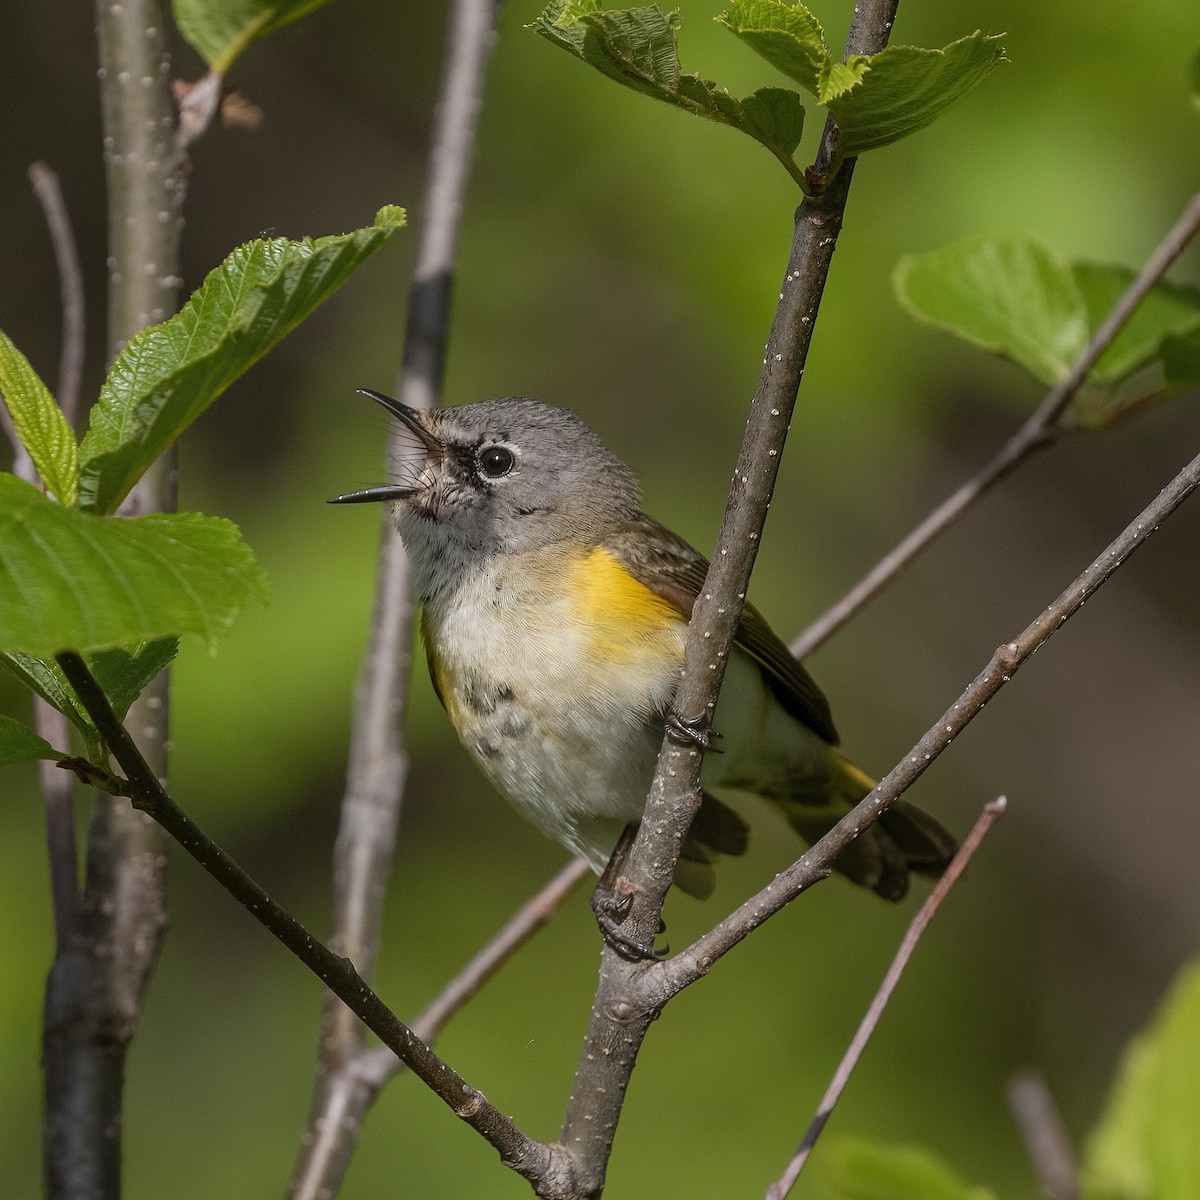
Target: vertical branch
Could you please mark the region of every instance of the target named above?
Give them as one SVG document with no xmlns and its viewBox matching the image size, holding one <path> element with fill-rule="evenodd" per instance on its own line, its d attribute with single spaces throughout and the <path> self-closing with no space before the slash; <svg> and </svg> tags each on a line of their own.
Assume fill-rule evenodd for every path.
<svg viewBox="0 0 1200 1200">
<path fill-rule="evenodd" d="M 46 1188 L 49 1197 L 118 1197 L 120 1190 L 120 1137 L 125 1055 L 138 1022 L 142 993 L 154 966 L 166 922 L 161 833 L 151 820 L 119 799 L 99 794 L 88 838 L 84 892 L 72 934 L 60 948 L 47 981 L 44 1022 Z M 161 5 L 155 0 L 99 0 L 96 9 L 109 217 L 109 337 L 112 356 L 139 329 L 176 309 L 180 185 Z M 167 759 L 167 682 L 163 675 L 137 701 L 128 717 L 147 760 L 160 778 L 165 778 Z M 174 508 L 174 461 L 158 462 L 131 496 L 128 511 L 141 512 Z"/>
<path fill-rule="evenodd" d="M 370 641 L 356 688 L 347 780 L 334 856 L 333 945 L 369 980 L 374 976 L 386 882 L 391 864 L 408 762 L 401 730 L 411 659 L 412 604 L 406 554 L 386 514 L 382 523 L 379 566 Z M 438 402 L 446 359 L 456 244 L 473 150 L 486 66 L 495 35 L 500 0 L 455 0 L 450 13 L 408 308 L 403 360 L 398 387 L 402 401 L 413 407 L 433 407 Z M 368 1052 L 359 1020 L 330 992 L 324 1002 L 316 1091 L 288 1193 L 295 1198 L 333 1195 L 341 1183 L 366 1110 L 379 1089 L 360 1068 Z M 394 457 L 404 452 L 398 437 L 390 450 Z"/>
<path fill-rule="evenodd" d="M 855 160 L 838 165 L 836 123 L 826 124 L 816 162 L 805 175 L 823 190 L 817 199 L 806 199 L 798 211 L 792 247 L 712 562 L 691 617 L 681 679 L 673 701 L 680 727 L 665 736 L 641 825 L 619 887 L 633 899 L 623 927 L 634 941 L 645 944 L 653 938 L 686 831 L 700 804 L 699 778 L 706 738 L 764 525 L 823 290 L 840 231 Z M 625 1092 L 645 1033 L 658 1008 L 638 1001 L 638 983 L 648 964 L 626 962 L 606 945 L 591 1020 L 561 1136 L 590 1195 L 600 1195 Z M 849 36 L 846 53 L 875 53 L 886 45 L 898 0 L 860 0 Z"/>
</svg>

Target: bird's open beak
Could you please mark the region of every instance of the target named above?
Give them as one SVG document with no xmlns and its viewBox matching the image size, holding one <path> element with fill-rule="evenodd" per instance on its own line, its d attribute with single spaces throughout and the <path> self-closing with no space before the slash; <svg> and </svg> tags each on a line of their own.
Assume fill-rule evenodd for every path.
<svg viewBox="0 0 1200 1200">
<path fill-rule="evenodd" d="M 439 457 L 445 452 L 442 442 L 423 424 L 420 411 L 382 393 L 366 388 L 359 388 L 359 392 L 377 401 L 419 439 L 431 456 Z M 389 484 L 354 492 L 331 498 L 327 503 L 351 503 L 380 502 L 403 499 L 409 496 L 416 490 L 411 485 Z"/>
</svg>

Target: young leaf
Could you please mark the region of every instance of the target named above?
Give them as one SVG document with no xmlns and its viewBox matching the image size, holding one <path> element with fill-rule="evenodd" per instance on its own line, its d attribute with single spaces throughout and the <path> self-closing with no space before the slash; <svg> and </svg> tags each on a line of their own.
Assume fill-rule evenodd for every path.
<svg viewBox="0 0 1200 1200">
<path fill-rule="evenodd" d="M 925 1150 L 908 1146 L 883 1146 L 856 1139 L 840 1139 L 827 1148 L 821 1159 L 821 1174 L 831 1184 L 835 1194 L 848 1200 L 994 1200 L 994 1194 L 986 1189 L 967 1185 L 947 1165 Z"/>
<path fill-rule="evenodd" d="M 808 91 L 822 103 L 826 103 L 832 63 L 822 28 L 813 14 L 800 3 L 788 4 L 780 0 L 735 0 L 731 8 L 716 19 L 779 70 Z M 865 59 L 857 58 L 855 64 L 865 64 Z M 852 70 L 861 75 L 861 68 L 856 65 Z"/>
<path fill-rule="evenodd" d="M 65 649 L 104 649 L 193 632 L 211 643 L 225 632 L 248 600 L 266 600 L 267 584 L 250 551 L 231 522 L 197 514 L 156 514 L 130 519 L 104 518 L 62 507 L 14 476 L 0 476 L 0 650 L 46 658 Z"/>
<path fill-rule="evenodd" d="M 21 761 L 41 759 L 61 760 L 67 755 L 55 749 L 31 729 L 19 721 L 0 715 L 0 768 Z"/>
<path fill-rule="evenodd" d="M 235 60 L 251 43 L 323 6 L 329 0 L 173 0 L 172 7 L 175 21 L 184 38 L 194 47 L 214 72 L 225 75 Z"/>
<path fill-rule="evenodd" d="M 4 334 L 0 332 L 0 391 L 12 417 L 18 435 L 49 491 L 64 505 L 74 505 L 77 496 L 78 474 L 77 447 L 74 435 L 62 411 L 45 385 L 22 354 Z"/>
<path fill-rule="evenodd" d="M 1153 1023 L 1128 1049 L 1105 1114 L 1091 1137 L 1085 1156 L 1084 1172 L 1088 1196 L 1130 1200 L 1157 1200 L 1200 1196 L 1200 1068 L 1200 965 L 1193 963 L 1178 979 Z"/>
<path fill-rule="evenodd" d="M 1158 356 L 1165 340 L 1170 337 L 1182 337 L 1200 327 L 1200 289 L 1160 281 L 1146 296 L 1092 370 L 1091 375 L 1097 381 L 1108 384 L 1118 382 L 1145 366 Z M 1093 333 L 1134 279 L 1134 272 L 1124 267 L 1079 262 L 1072 265 L 1075 280 L 1087 308 L 1090 328 Z"/>
<path fill-rule="evenodd" d="M 53 707 L 65 715 L 84 737 L 90 746 L 98 746 L 101 740 L 98 732 L 53 658 L 45 660 L 19 652 L 0 652 L 0 662 L 5 666 L 23 683 Z"/>
<path fill-rule="evenodd" d="M 926 127 L 980 84 L 1005 59 L 999 36 L 986 36 L 978 31 L 937 51 L 906 46 L 888 47 L 866 61 L 867 68 L 858 85 L 826 102 L 840 129 L 839 154 L 848 158 L 888 144 Z"/>
<path fill-rule="evenodd" d="M 363 261 L 384 245 L 404 224 L 403 209 L 382 208 L 372 226 L 348 234 L 294 242 L 283 239 L 256 240 L 237 249 L 210 274 L 177 315 L 136 335 L 118 356 L 92 410 L 90 427 L 80 449 L 83 460 L 79 488 L 80 507 L 100 513 L 111 513 L 146 469 L 225 389 L 335 291 Z"/>
<path fill-rule="evenodd" d="M 781 88 L 764 88 L 739 101 L 711 80 L 682 72 L 678 52 L 679 12 L 666 13 L 657 6 L 620 10 L 603 10 L 598 0 L 562 0 L 547 7 L 529 27 L 627 88 L 695 114 L 736 128 L 767 147 L 802 185 L 804 177 L 792 158 L 803 129 L 804 110 L 796 93 Z"/>
<path fill-rule="evenodd" d="M 134 700 L 142 691 L 178 654 L 179 640 L 172 637 L 149 642 L 144 642 L 132 647 L 101 650 L 88 657 L 90 670 L 106 694 L 118 718 L 123 720 Z"/>
<path fill-rule="evenodd" d="M 1066 376 L 1088 341 L 1087 310 L 1070 268 L 1049 246 L 1027 233 L 967 239 L 927 253 L 903 257 L 893 271 L 893 285 L 901 305 L 917 320 L 944 330 L 1023 365 L 1040 382 L 1049 386 Z"/>
</svg>

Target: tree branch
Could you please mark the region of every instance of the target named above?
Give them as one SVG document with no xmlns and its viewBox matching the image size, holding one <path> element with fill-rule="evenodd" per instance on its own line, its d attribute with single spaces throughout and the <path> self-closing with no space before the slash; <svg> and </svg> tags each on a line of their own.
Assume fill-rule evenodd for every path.
<svg viewBox="0 0 1200 1200">
<path fill-rule="evenodd" d="M 281 906 L 175 804 L 120 721 L 80 654 L 65 652 L 55 658 L 125 777 L 123 789 L 132 805 L 163 828 L 262 925 L 331 989 L 432 1091 L 497 1150 L 506 1164 L 527 1178 L 543 1181 L 556 1176 L 556 1148 L 531 1140 L 431 1050 L 409 1027 L 402 1023 L 360 976 L 352 963 L 323 944 Z"/>
<path fill-rule="evenodd" d="M 791 252 L 711 566 L 691 617 L 681 678 L 674 700 L 675 712 L 703 738 L 708 731 L 748 585 L 806 359 L 816 315 L 840 229 L 855 160 L 846 160 L 826 187 L 822 175 L 836 158 L 836 127 L 828 121 L 810 178 L 824 187 L 818 199 L 806 199 L 798 211 Z M 582 1195 L 599 1196 L 624 1097 L 640 1046 L 657 1008 L 640 1003 L 648 964 L 626 962 L 606 945 L 591 1019 L 561 1137 L 578 1168 Z M 653 938 L 686 832 L 700 804 L 699 780 L 703 754 L 696 742 L 679 740 L 669 731 L 661 748 L 644 816 L 618 888 L 633 899 L 623 928 L 634 941 L 646 943 Z M 897 0 L 862 0 L 855 12 L 846 53 L 874 53 L 884 48 L 894 17 Z"/>
<path fill-rule="evenodd" d="M 986 806 L 945 871 L 913 919 L 890 966 L 857 1031 L 842 1059 L 795 1154 L 782 1176 L 766 1190 L 765 1200 L 783 1200 L 795 1183 L 861 1058 L 919 941 L 935 913 L 974 855 L 990 828 L 1006 810 L 1006 799 L 1001 797 Z"/>
<path fill-rule="evenodd" d="M 1034 1072 L 1024 1071 L 1011 1078 L 1007 1091 L 1008 1101 L 1040 1184 L 1042 1194 L 1049 1200 L 1078 1200 L 1080 1192 L 1078 1170 L 1069 1139 L 1051 1094 L 1044 1079 Z"/>
<path fill-rule="evenodd" d="M 331 942 L 356 963 L 365 979 L 373 978 L 386 883 L 392 860 L 408 763 L 401 727 L 410 672 L 412 612 L 407 557 L 387 513 L 381 521 L 381 540 L 371 635 L 356 688 L 347 779 L 334 855 L 334 899 Z M 451 8 L 411 285 L 399 392 L 404 404 L 432 408 L 438 402 L 446 358 L 456 245 L 488 58 L 494 40 L 500 0 L 456 0 Z M 311 1111 L 287 1194 L 297 1200 L 336 1193 L 345 1172 L 363 1115 L 379 1089 L 363 1090 L 363 1058 L 373 1053 L 366 1048 L 360 1025 L 341 1003 L 329 997 L 323 1008 L 317 1081 Z M 405 451 L 398 431 L 390 447 L 393 459 Z M 348 1110 L 348 1094 L 358 1098 Z"/>
<path fill-rule="evenodd" d="M 166 924 L 162 835 L 150 820 L 110 797 L 97 793 L 89 835 L 84 891 L 73 935 L 61 945 L 47 981 L 43 1049 L 46 1095 L 44 1127 L 47 1194 L 52 1199 L 81 1196 L 115 1199 L 120 1193 L 120 1137 L 125 1055 L 139 1020 L 141 996 L 153 968 Z M 109 223 L 109 337 L 112 356 L 136 331 L 176 310 L 179 202 L 183 193 L 173 152 L 174 114 L 168 88 L 169 65 L 164 42 L 165 17 L 158 0 L 96 1 Z M 167 688 L 164 674 L 142 694 L 129 717 L 156 772 L 165 777 L 167 750 Z M 170 458 L 155 465 L 131 495 L 129 511 L 169 510 L 174 507 L 174 461 Z"/>
<path fill-rule="evenodd" d="M 1070 404 L 1092 369 L 1151 289 L 1160 281 L 1171 265 L 1200 229 L 1200 194 L 1191 198 L 1178 219 L 1104 320 L 1066 378 L 1049 392 L 1038 407 L 989 463 L 933 511 L 857 583 L 792 642 L 790 649 L 795 657 L 804 659 L 849 621 L 869 601 L 948 528 L 960 520 L 977 500 L 1037 450 L 1054 443 L 1067 429 L 1065 421 Z"/>
</svg>

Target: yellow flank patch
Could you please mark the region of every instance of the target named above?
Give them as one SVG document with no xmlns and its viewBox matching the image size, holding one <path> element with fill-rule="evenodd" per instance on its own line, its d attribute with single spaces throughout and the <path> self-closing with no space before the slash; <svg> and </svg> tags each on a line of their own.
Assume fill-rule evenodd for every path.
<svg viewBox="0 0 1200 1200">
<path fill-rule="evenodd" d="M 678 608 L 634 578 L 608 550 L 597 548 L 569 563 L 569 591 L 574 617 L 580 626 L 590 632 L 592 654 L 610 661 L 632 661 L 654 651 L 675 657 L 682 655 L 681 626 L 686 626 L 686 618 Z"/>
</svg>

